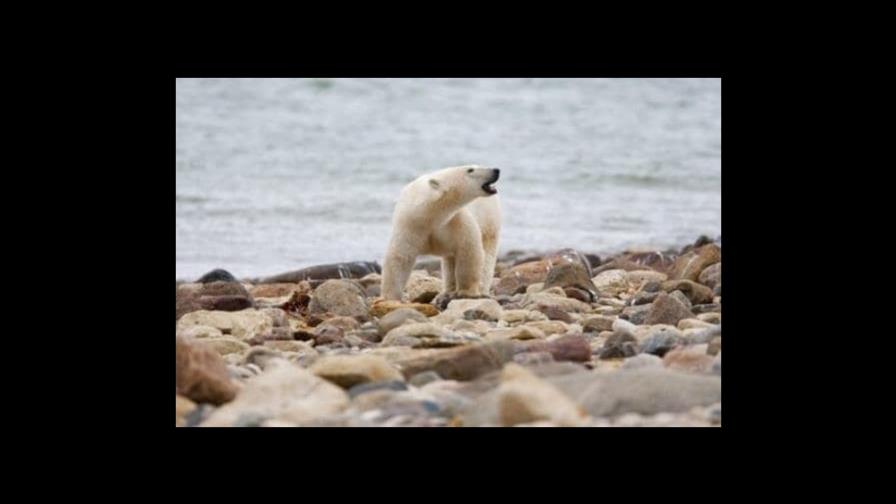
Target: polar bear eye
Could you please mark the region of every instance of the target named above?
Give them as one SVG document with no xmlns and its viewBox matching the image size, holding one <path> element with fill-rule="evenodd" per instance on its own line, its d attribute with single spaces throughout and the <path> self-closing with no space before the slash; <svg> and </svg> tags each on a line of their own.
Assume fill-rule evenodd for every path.
<svg viewBox="0 0 896 504">
<path fill-rule="evenodd" d="M 467 173 L 473 173 L 474 169 L 473 171 L 473 168 L 469 168 L 467 171 Z"/>
</svg>

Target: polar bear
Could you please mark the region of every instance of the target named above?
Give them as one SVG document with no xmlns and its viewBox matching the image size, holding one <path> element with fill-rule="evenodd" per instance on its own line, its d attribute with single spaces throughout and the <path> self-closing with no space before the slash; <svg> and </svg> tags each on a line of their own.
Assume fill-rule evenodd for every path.
<svg viewBox="0 0 896 504">
<path fill-rule="evenodd" d="M 400 300 L 418 255 L 433 255 L 442 257 L 443 301 L 456 297 L 469 298 L 487 296 L 493 278 L 496 260 L 501 217 L 497 191 L 493 185 L 499 179 L 500 169 L 474 165 L 466 165 L 447 168 L 421 176 L 403 188 L 394 210 L 391 237 L 383 264 L 381 296 L 387 300 Z"/>
</svg>

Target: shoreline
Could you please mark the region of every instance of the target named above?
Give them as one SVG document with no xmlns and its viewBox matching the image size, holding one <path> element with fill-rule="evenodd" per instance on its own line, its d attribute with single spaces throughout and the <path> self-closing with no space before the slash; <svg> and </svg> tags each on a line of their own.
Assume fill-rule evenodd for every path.
<svg viewBox="0 0 896 504">
<path fill-rule="evenodd" d="M 566 248 L 545 253 L 511 249 L 499 257 L 490 294 L 482 299 L 443 299 L 438 259 L 418 261 L 401 302 L 381 300 L 379 264 L 364 262 L 319 265 L 260 279 L 236 279 L 224 270 L 214 270 L 191 282 L 176 279 L 176 426 L 721 426 L 721 239 L 702 236 L 687 246 L 659 251 L 634 247 L 607 257 Z"/>
</svg>

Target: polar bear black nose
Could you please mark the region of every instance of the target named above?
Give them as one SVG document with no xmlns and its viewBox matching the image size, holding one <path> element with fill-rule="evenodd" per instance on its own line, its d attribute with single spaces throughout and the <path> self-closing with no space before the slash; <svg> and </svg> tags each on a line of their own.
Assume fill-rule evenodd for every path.
<svg viewBox="0 0 896 504">
<path fill-rule="evenodd" d="M 496 180 L 497 180 L 500 174 L 500 169 L 495 168 L 493 169 L 493 173 L 494 175 Z"/>
</svg>

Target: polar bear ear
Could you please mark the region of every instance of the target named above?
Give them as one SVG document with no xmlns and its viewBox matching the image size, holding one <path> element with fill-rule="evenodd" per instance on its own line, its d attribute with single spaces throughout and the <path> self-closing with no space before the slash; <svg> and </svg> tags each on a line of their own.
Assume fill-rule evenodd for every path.
<svg viewBox="0 0 896 504">
<path fill-rule="evenodd" d="M 429 184 L 431 188 L 438 190 L 440 187 L 440 185 L 438 181 L 434 179 L 429 179 Z"/>
</svg>

